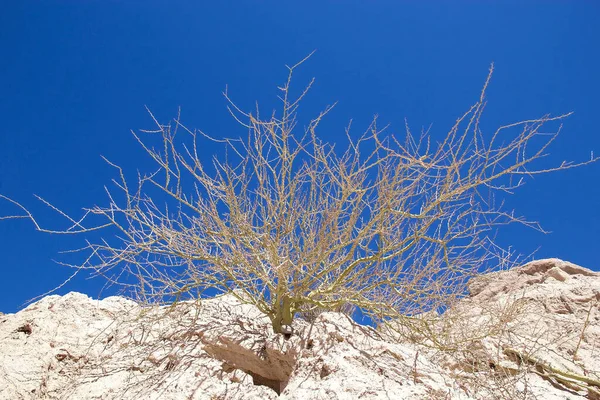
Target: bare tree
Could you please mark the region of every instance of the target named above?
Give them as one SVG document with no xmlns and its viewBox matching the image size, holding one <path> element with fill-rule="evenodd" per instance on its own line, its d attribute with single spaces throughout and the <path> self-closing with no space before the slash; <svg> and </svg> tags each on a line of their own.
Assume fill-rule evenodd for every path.
<svg viewBox="0 0 600 400">
<path fill-rule="evenodd" d="M 480 125 L 490 73 L 478 100 L 454 125 L 440 143 L 432 143 L 427 132 L 414 136 L 408 128 L 402 138 L 384 134 L 375 118 L 364 134 L 354 140 L 347 130 L 347 146 L 341 150 L 319 139 L 316 128 L 332 107 L 328 107 L 302 129 L 297 122 L 297 110 L 313 81 L 296 97 L 292 97 L 291 78 L 299 64 L 289 68 L 288 81 L 280 88 L 281 109 L 263 118 L 258 111 L 245 113 L 225 94 L 231 113 L 248 132 L 239 139 L 214 139 L 200 131 L 187 129 L 178 118 L 165 125 L 153 118 L 157 129 L 133 134 L 158 167 L 157 172 L 139 177 L 136 187 L 129 186 L 120 167 L 112 163 L 121 177 L 115 183 L 120 195 L 108 191 L 109 205 L 92 207 L 79 221 L 69 218 L 74 225 L 62 233 L 83 233 L 102 228 L 115 228 L 118 232 L 112 239 L 90 244 L 83 249 L 89 252 L 85 261 L 75 266 L 77 271 L 90 270 L 131 289 L 137 298 L 162 302 L 225 292 L 254 305 L 271 318 L 274 332 L 286 332 L 297 312 L 315 309 L 333 310 L 350 304 L 377 322 L 395 318 L 415 329 L 420 329 L 410 316 L 426 311 L 444 309 L 463 292 L 467 279 L 511 258 L 493 242 L 497 226 L 513 222 L 539 227 L 506 211 L 494 199 L 494 192 L 509 192 L 522 185 L 522 178 L 591 163 L 598 158 L 581 163 L 542 167 L 535 165 L 560 132 L 545 134 L 541 128 L 568 116 L 545 116 L 503 126 L 486 136 Z M 222 142 L 224 153 L 208 161 L 199 154 L 203 139 Z M 91 229 L 83 224 L 86 218 L 96 215 L 105 220 Z M 25 208 L 20 206 L 39 231 L 56 232 L 42 228 Z M 148 144 L 160 136 L 160 147 Z M 153 136 L 143 140 L 143 133 Z"/>
</svg>

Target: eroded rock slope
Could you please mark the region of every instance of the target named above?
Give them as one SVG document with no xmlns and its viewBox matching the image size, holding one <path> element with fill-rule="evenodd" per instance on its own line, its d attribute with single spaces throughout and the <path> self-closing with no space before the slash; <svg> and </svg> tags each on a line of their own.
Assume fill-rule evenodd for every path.
<svg viewBox="0 0 600 400">
<path fill-rule="evenodd" d="M 253 306 L 241 304 L 230 295 L 195 303 L 183 303 L 173 307 L 143 308 L 131 301 L 116 296 L 97 301 L 78 293 L 46 297 L 15 314 L 0 315 L 0 399 L 363 399 L 462 399 L 479 398 L 600 399 L 600 274 L 556 258 L 532 262 L 522 267 L 483 276 L 471 282 L 470 295 L 445 315 L 431 322 L 431 329 L 440 336 L 445 348 L 437 348 L 427 338 L 407 340 L 397 332 L 358 325 L 342 313 L 323 313 L 312 323 L 297 319 L 291 337 L 273 333 L 269 321 Z"/>
</svg>

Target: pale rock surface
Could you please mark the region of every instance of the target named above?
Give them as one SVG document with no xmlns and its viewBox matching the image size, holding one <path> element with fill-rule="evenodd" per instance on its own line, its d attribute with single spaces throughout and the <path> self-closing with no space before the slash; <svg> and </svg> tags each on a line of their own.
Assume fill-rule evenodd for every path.
<svg viewBox="0 0 600 400">
<path fill-rule="evenodd" d="M 493 398 L 501 389 L 505 394 L 504 398 L 574 399 L 581 398 L 600 399 L 600 274 L 574 264 L 557 259 L 546 259 L 531 262 L 519 268 L 483 275 L 471 281 L 469 285 L 470 294 L 448 313 L 437 326 L 449 343 L 458 343 L 460 351 L 432 357 L 450 368 L 468 372 L 462 377 L 472 388 L 476 388 L 482 398 Z M 492 377 L 504 377 L 501 381 L 495 383 Z M 460 346 L 461 338 L 469 338 Z"/>
<path fill-rule="evenodd" d="M 143 307 L 121 297 L 93 300 L 79 293 L 46 297 L 15 314 L 0 315 L 0 399 L 357 399 L 464 399 L 479 398 L 598 399 L 600 374 L 600 274 L 557 259 L 534 261 L 512 270 L 482 276 L 471 283 L 470 294 L 445 316 L 431 323 L 449 343 L 460 343 L 453 352 L 433 350 L 427 339 L 408 341 L 394 332 L 358 325 L 342 313 L 322 313 L 312 324 L 297 318 L 291 337 L 274 334 L 269 321 L 254 306 L 242 304 L 230 295 L 194 303 L 182 303 L 174 307 Z M 476 338 L 472 333 L 489 332 L 494 327 L 491 335 Z M 571 383 L 563 376 L 564 371 L 574 376 Z"/>
</svg>

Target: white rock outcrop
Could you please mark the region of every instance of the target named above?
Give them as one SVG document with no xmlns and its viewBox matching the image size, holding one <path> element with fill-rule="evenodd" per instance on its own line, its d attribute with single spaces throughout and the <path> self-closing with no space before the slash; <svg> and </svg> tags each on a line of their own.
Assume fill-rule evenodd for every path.
<svg viewBox="0 0 600 400">
<path fill-rule="evenodd" d="M 312 324 L 299 319 L 294 322 L 294 334 L 288 337 L 273 333 L 269 320 L 254 307 L 240 303 L 232 296 L 182 303 L 172 307 L 143 307 L 118 296 L 96 301 L 80 293 L 46 297 L 15 314 L 0 315 L 0 399 L 394 399 L 491 399 L 495 398 L 600 399 L 600 274 L 558 259 L 548 259 L 533 262 L 511 270 L 485 275 L 471 281 L 469 295 L 431 326 L 449 347 L 441 350 L 433 348 L 427 338 L 408 341 L 393 332 L 359 325 L 341 313 L 322 313 Z"/>
</svg>

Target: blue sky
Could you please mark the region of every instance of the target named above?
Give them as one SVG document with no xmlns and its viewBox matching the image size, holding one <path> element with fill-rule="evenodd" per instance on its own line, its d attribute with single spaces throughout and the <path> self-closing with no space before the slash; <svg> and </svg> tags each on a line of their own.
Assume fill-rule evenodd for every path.
<svg viewBox="0 0 600 400">
<path fill-rule="evenodd" d="M 405 117 L 414 131 L 432 125 L 432 135 L 443 135 L 461 113 L 477 99 L 491 62 L 497 67 L 488 94 L 489 104 L 484 122 L 491 127 L 549 113 L 575 112 L 565 123 L 563 133 L 551 149 L 550 161 L 588 159 L 591 150 L 600 153 L 598 49 L 600 34 L 600 3 L 589 1 L 480 1 L 415 2 L 389 1 L 142 1 L 45 1 L 4 2 L 0 18 L 0 113 L 0 192 L 24 203 L 46 226 L 64 228 L 66 222 L 35 200 L 32 195 L 39 194 L 73 216 L 83 207 L 106 203 L 103 188 L 115 174 L 101 159 L 102 154 L 132 172 L 148 163 L 128 130 L 153 126 L 143 106 L 147 105 L 161 121 L 168 121 L 181 105 L 184 123 L 216 136 L 233 136 L 244 133 L 229 116 L 221 93 L 227 84 L 231 95 L 242 107 L 251 108 L 257 99 L 267 110 L 275 104 L 276 88 L 286 77 L 285 65 L 295 63 L 313 50 L 318 50 L 297 76 L 299 84 L 314 76 L 317 84 L 305 103 L 306 116 L 336 101 L 340 102 L 324 124 L 324 137 L 331 141 L 341 140 L 351 117 L 359 130 L 376 114 L 396 132 L 402 132 Z M 506 228 L 499 240 L 525 254 L 539 248 L 537 257 L 559 257 L 599 271 L 600 215 L 600 163 L 579 169 L 536 177 L 508 200 L 507 207 L 543 224 L 549 235 L 526 229 Z M 51 261 L 64 260 L 58 252 L 81 244 L 80 240 L 36 232 L 30 222 L 0 220 L 0 312 L 15 312 L 29 299 L 59 285 L 72 271 Z M 97 297 L 104 282 L 79 278 L 57 293 L 77 290 Z M 0 203 L 0 215 L 15 211 L 6 203 Z"/>
</svg>

